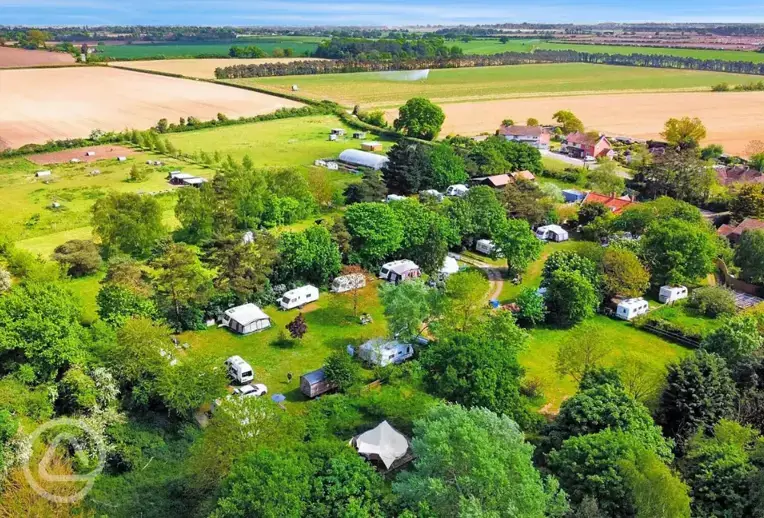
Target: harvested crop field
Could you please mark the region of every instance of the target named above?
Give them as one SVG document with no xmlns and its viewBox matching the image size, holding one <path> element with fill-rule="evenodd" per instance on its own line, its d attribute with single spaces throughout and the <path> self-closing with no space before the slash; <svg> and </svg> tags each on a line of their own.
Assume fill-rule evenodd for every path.
<svg viewBox="0 0 764 518">
<path fill-rule="evenodd" d="M 0 71 L 0 97 L 3 101 L 3 108 L 0 112 L 0 148 L 14 148 L 31 143 L 43 143 L 52 139 L 87 137 L 92 130 L 116 131 L 131 128 L 143 129 L 153 126 L 161 117 L 176 121 L 181 117 L 193 116 L 203 120 L 211 119 L 222 113 L 232 118 L 270 113 L 280 108 L 301 107 L 300 103 L 259 93 L 204 82 L 166 77 L 104 67 Z"/>
<path fill-rule="evenodd" d="M 485 132 L 495 132 L 503 118 L 511 118 L 517 121 L 523 121 L 530 117 L 536 118 L 542 123 L 552 123 L 552 114 L 561 109 L 571 110 L 585 123 L 587 130 L 597 130 L 612 135 L 621 135 L 645 139 L 658 137 L 667 118 L 688 116 L 701 118 L 709 133 L 703 144 L 716 143 L 723 145 L 727 153 L 745 154 L 746 148 L 751 140 L 764 140 L 764 92 L 717 93 L 707 92 L 688 92 L 682 93 L 618 94 L 516 99 L 469 103 L 442 104 L 446 117 L 442 135 L 454 133 L 473 135 Z M 388 111 L 388 118 L 395 118 L 396 110 Z"/>
<path fill-rule="evenodd" d="M 46 165 L 68 163 L 73 159 L 76 159 L 83 163 L 88 163 L 108 159 L 115 159 L 121 156 L 129 156 L 135 153 L 132 149 L 123 146 L 115 145 L 103 145 L 84 148 L 80 148 L 56 152 L 35 154 L 25 157 L 30 161 L 39 165 Z M 96 154 L 88 157 L 87 152 L 92 152 Z"/>
<path fill-rule="evenodd" d="M 30 50 L 6 47 L 0 46 L 0 68 L 51 65 L 64 65 L 76 63 L 74 57 L 69 54 L 58 52 L 51 52 L 43 50 Z"/>
<path fill-rule="evenodd" d="M 215 79 L 215 69 L 229 66 L 274 63 L 287 63 L 298 60 L 303 61 L 315 60 L 316 58 L 293 57 L 291 58 L 236 59 L 184 59 L 117 62 L 111 62 L 110 66 L 129 68 L 175 74 L 190 77 L 209 79 Z"/>
<path fill-rule="evenodd" d="M 558 64 L 520 65 L 431 70 L 427 79 L 404 80 L 411 75 L 406 72 L 377 72 L 294 76 L 231 80 L 232 83 L 253 85 L 281 92 L 291 92 L 292 85 L 298 85 L 301 95 L 317 99 L 330 99 L 348 106 L 359 104 L 364 108 L 400 106 L 412 97 L 423 96 L 437 102 L 459 102 L 557 95 L 582 95 L 600 92 L 709 90 L 714 85 L 721 83 L 740 84 L 758 80 L 757 76 L 700 71 L 572 63 Z"/>
</svg>

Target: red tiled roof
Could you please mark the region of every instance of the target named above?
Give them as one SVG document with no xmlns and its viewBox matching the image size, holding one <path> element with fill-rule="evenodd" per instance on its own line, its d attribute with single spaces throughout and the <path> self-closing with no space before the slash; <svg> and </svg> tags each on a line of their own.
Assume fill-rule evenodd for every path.
<svg viewBox="0 0 764 518">
<path fill-rule="evenodd" d="M 547 133 L 547 130 L 541 126 L 527 126 L 514 125 L 510 126 L 502 126 L 499 130 L 499 134 L 505 136 L 527 136 L 538 137 L 543 134 Z"/>
<path fill-rule="evenodd" d="M 507 174 L 503 174 L 497 175 L 487 177 L 482 181 L 488 183 L 495 187 L 504 187 L 510 183 L 510 176 Z"/>
<path fill-rule="evenodd" d="M 717 230 L 718 234 L 729 238 L 733 241 L 740 238 L 743 233 L 748 230 L 764 230 L 764 220 L 760 220 L 751 218 L 747 218 L 736 226 L 728 225 L 723 225 Z"/>
<path fill-rule="evenodd" d="M 729 167 L 723 167 L 716 170 L 719 183 L 726 186 L 735 183 L 764 183 L 764 174 L 756 169 L 752 169 L 747 166 L 739 165 Z"/>
<path fill-rule="evenodd" d="M 627 207 L 636 203 L 632 201 L 627 197 L 618 197 L 605 195 L 593 192 L 589 192 L 584 199 L 582 203 L 601 203 L 609 208 L 615 214 L 619 214 Z"/>
<path fill-rule="evenodd" d="M 519 171 L 511 173 L 512 178 L 516 179 L 515 180 L 519 179 L 529 181 L 533 181 L 537 178 L 530 171 L 524 170 L 521 171 Z"/>
</svg>

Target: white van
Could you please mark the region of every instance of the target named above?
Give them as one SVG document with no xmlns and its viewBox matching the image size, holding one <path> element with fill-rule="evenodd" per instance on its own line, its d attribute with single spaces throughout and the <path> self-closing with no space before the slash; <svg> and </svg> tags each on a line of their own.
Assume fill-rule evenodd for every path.
<svg viewBox="0 0 764 518">
<path fill-rule="evenodd" d="M 319 291 L 317 287 L 310 285 L 306 285 L 286 292 L 279 301 L 280 307 L 285 310 L 288 310 L 303 306 L 319 299 Z"/>
<path fill-rule="evenodd" d="M 333 293 L 344 293 L 356 289 L 362 288 L 366 286 L 366 277 L 362 274 L 356 273 L 337 277 L 333 280 L 330 291 Z"/>
<path fill-rule="evenodd" d="M 234 381 L 239 384 L 247 384 L 254 380 L 254 373 L 251 366 L 239 356 L 233 356 L 228 358 L 225 362 L 228 376 Z"/>
<path fill-rule="evenodd" d="M 623 320 L 631 320 L 639 316 L 647 313 L 649 309 L 648 302 L 642 297 L 638 298 L 627 299 L 620 302 L 617 307 L 616 314 L 617 317 Z"/>
</svg>

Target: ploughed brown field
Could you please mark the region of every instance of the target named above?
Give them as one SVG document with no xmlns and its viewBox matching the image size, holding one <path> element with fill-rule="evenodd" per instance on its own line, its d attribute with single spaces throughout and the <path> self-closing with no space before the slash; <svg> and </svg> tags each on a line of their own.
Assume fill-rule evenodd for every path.
<svg viewBox="0 0 764 518">
<path fill-rule="evenodd" d="M 300 103 L 264 94 L 204 82 L 166 77 L 105 67 L 14 70 L 0 70 L 0 98 L 2 102 L 0 113 L 0 148 L 15 148 L 31 143 L 44 143 L 48 140 L 87 137 L 92 130 L 119 131 L 128 128 L 145 129 L 154 125 L 161 117 L 172 121 L 193 116 L 203 120 L 214 119 L 220 112 L 232 118 L 270 113 L 280 108 L 301 107 Z"/>
<path fill-rule="evenodd" d="M 0 68 L 48 65 L 63 65 L 76 63 L 74 57 L 69 54 L 58 52 L 51 52 L 43 50 L 30 50 L 6 47 L 0 46 Z"/>
<path fill-rule="evenodd" d="M 49 165 L 67 163 L 74 159 L 76 159 L 83 163 L 88 163 L 106 159 L 114 159 L 121 156 L 130 156 L 136 152 L 132 149 L 122 146 L 109 144 L 107 145 L 95 146 L 66 150 L 57 152 L 43 153 L 26 156 L 26 159 L 38 165 Z M 95 153 L 93 156 L 87 156 L 88 151 Z"/>
<path fill-rule="evenodd" d="M 111 62 L 109 66 L 121 67 L 175 74 L 206 79 L 215 79 L 215 68 L 223 68 L 229 66 L 274 63 L 288 63 L 294 61 L 306 61 L 315 60 L 320 58 L 293 57 L 289 58 L 236 59 L 188 59 Z"/>
<path fill-rule="evenodd" d="M 764 140 L 764 92 L 678 92 L 674 93 L 638 93 L 513 99 L 466 103 L 442 104 L 446 119 L 441 135 L 457 134 L 474 135 L 486 132 L 493 133 L 499 126 L 503 119 L 510 118 L 520 124 L 531 117 L 537 118 L 542 124 L 553 123 L 552 116 L 557 110 L 570 110 L 582 120 L 588 130 L 596 130 L 612 135 L 644 139 L 659 138 L 665 121 L 669 118 L 687 116 L 700 118 L 708 130 L 708 135 L 703 144 L 717 143 L 723 145 L 726 152 L 744 156 L 751 140 Z M 387 117 L 392 120 L 397 116 L 397 110 L 390 110 Z"/>
</svg>

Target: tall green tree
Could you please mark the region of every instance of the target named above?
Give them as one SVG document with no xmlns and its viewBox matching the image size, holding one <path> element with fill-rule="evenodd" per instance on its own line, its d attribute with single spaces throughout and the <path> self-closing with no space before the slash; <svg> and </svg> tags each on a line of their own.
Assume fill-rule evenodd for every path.
<svg viewBox="0 0 764 518">
<path fill-rule="evenodd" d="M 385 184 L 379 171 L 370 169 L 363 170 L 361 182 L 352 183 L 346 187 L 344 194 L 347 204 L 370 202 L 379 202 L 385 199 L 388 192 L 387 186 Z"/>
<path fill-rule="evenodd" d="M 764 344 L 764 337 L 760 331 L 757 319 L 752 316 L 740 316 L 728 319 L 723 324 L 708 335 L 702 342 L 702 348 L 707 351 L 716 354 L 724 359 L 730 367 L 760 350 Z"/>
<path fill-rule="evenodd" d="M 401 224 L 403 231 L 403 239 L 399 250 L 396 256 L 412 260 L 419 265 L 423 272 L 432 275 L 442 268 L 449 246 L 457 244 L 459 236 L 451 229 L 447 219 L 414 199 L 408 199 L 390 203 L 390 207 Z"/>
<path fill-rule="evenodd" d="M 457 154 L 452 146 L 445 144 L 439 144 L 428 149 L 429 169 L 428 179 L 429 181 L 429 187 L 441 191 L 445 190 L 449 186 L 455 184 L 462 184 L 466 182 L 468 178 L 463 158 Z"/>
<path fill-rule="evenodd" d="M 764 284 L 764 249 L 764 230 L 748 230 L 743 233 L 735 251 L 735 264 L 741 268 L 742 277 L 749 282 L 759 284 Z"/>
<path fill-rule="evenodd" d="M 515 515 L 529 518 L 555 516 L 562 516 L 567 510 L 567 502 L 553 479 L 544 480 L 531 462 L 533 448 L 525 442 L 523 435 L 516 423 L 506 416 L 501 417 L 485 409 L 479 408 L 468 410 L 456 405 L 443 405 L 435 408 L 423 419 L 416 422 L 412 447 L 416 459 L 412 470 L 402 473 L 393 484 L 393 490 L 408 508 L 415 510 L 424 504 L 434 516 L 496 516 Z"/>
<path fill-rule="evenodd" d="M 200 243 L 212 238 L 215 225 L 215 219 L 216 203 L 214 190 L 210 183 L 204 183 L 199 189 L 179 189 L 178 194 L 178 199 L 175 209 L 175 215 L 182 225 L 184 239 L 191 243 Z"/>
<path fill-rule="evenodd" d="M 409 195 L 414 194 L 421 190 L 429 188 L 432 182 L 429 176 L 429 158 L 425 146 L 404 140 L 400 140 L 388 152 L 388 162 L 382 170 L 383 178 L 388 189 L 393 192 Z"/>
<path fill-rule="evenodd" d="M 266 291 L 273 268 L 278 256 L 276 239 L 268 232 L 264 231 L 255 233 L 251 242 L 246 242 L 233 235 L 217 239 L 212 243 L 208 253 L 207 262 L 215 271 L 214 288 L 221 293 L 228 293 L 236 303 L 242 303 L 253 300 L 259 295 Z"/>
<path fill-rule="evenodd" d="M 73 277 L 81 277 L 95 272 L 102 265 L 102 260 L 97 246 L 91 240 L 70 240 L 63 244 L 56 247 L 53 254 L 52 258 L 67 269 L 67 273 Z"/>
<path fill-rule="evenodd" d="M 535 261 L 540 256 L 543 244 L 535 235 L 532 231 L 527 221 L 518 219 L 509 219 L 505 224 L 501 226 L 494 236 L 494 241 L 504 257 L 507 261 L 508 268 L 510 275 L 523 272 L 531 262 Z"/>
<path fill-rule="evenodd" d="M 350 206 L 347 210 L 344 218 L 347 229 L 351 236 L 351 246 L 353 250 L 350 256 L 351 262 L 357 262 L 369 269 L 375 270 L 383 260 L 397 251 L 401 245 L 404 236 L 402 226 L 392 209 L 388 205 L 381 203 L 361 203 Z"/>
<path fill-rule="evenodd" d="M 170 321 L 177 329 L 197 329 L 203 326 L 203 310 L 211 295 L 213 286 L 212 281 L 214 274 L 203 266 L 196 252 L 187 245 L 179 244 L 172 244 L 163 255 L 154 262 L 155 269 L 154 282 L 155 289 L 160 309 L 164 311 Z"/>
<path fill-rule="evenodd" d="M 705 139 L 707 134 L 706 129 L 700 119 L 687 117 L 680 118 L 671 118 L 667 120 L 664 126 L 664 130 L 660 135 L 670 144 L 681 148 L 692 149 L 697 148 L 701 140 Z"/>
<path fill-rule="evenodd" d="M 553 119 L 559 124 L 563 133 L 568 134 L 576 132 L 584 132 L 584 126 L 581 120 L 570 111 L 566 110 L 561 110 L 553 114 Z"/>
<path fill-rule="evenodd" d="M 394 128 L 407 136 L 427 140 L 434 140 L 440 132 L 442 125 L 445 120 L 445 115 L 440 107 L 425 98 L 417 97 L 411 99 L 403 106 L 399 110 L 399 116 L 394 122 Z"/>
<path fill-rule="evenodd" d="M 730 205 L 730 209 L 733 219 L 737 221 L 741 221 L 747 218 L 764 218 L 764 184 L 744 184 L 734 193 Z"/>
<path fill-rule="evenodd" d="M 97 200 L 92 209 L 92 221 L 95 235 L 98 236 L 109 254 L 117 252 L 121 252 L 136 257 L 144 257 L 148 255 L 158 240 L 165 235 L 166 231 L 162 222 L 162 208 L 154 198 L 131 193 L 113 193 Z"/>
<path fill-rule="evenodd" d="M 634 178 L 636 184 L 646 197 L 668 196 L 695 204 L 705 203 L 710 195 L 711 189 L 715 181 L 715 173 L 708 163 L 700 158 L 694 149 L 679 150 L 669 149 L 664 154 L 641 166 Z"/>
<path fill-rule="evenodd" d="M 562 326 L 568 327 L 580 323 L 593 316 L 600 300 L 596 290 L 585 276 L 578 271 L 565 269 L 561 269 L 553 272 L 549 277 L 545 277 L 546 289 L 545 300 L 549 313 L 549 317 Z"/>
<path fill-rule="evenodd" d="M 420 280 L 396 284 L 386 283 L 380 286 L 379 295 L 387 318 L 389 331 L 392 336 L 396 336 L 403 341 L 410 341 L 421 335 L 428 325 L 441 311 L 441 294 L 436 290 L 428 287 Z"/>
<path fill-rule="evenodd" d="M 280 281 L 288 283 L 300 280 L 314 283 L 320 286 L 326 284 L 341 271 L 341 258 L 339 248 L 332 240 L 329 232 L 324 226 L 313 226 L 301 232 L 297 233 L 286 232 L 279 237 L 278 252 L 279 259 L 276 270 Z"/>
<path fill-rule="evenodd" d="M 718 251 L 716 238 L 704 225 L 694 225 L 683 220 L 671 219 L 663 222 L 654 222 L 647 230 L 642 241 L 643 253 L 652 276 L 652 284 L 657 286 L 672 285 L 693 284 L 714 270 L 714 261 Z"/>
<path fill-rule="evenodd" d="M 603 288 L 607 296 L 621 296 L 629 298 L 641 296 L 649 287 L 650 274 L 640 261 L 636 254 L 628 250 L 608 248 L 602 256 L 602 278 Z"/>
</svg>

